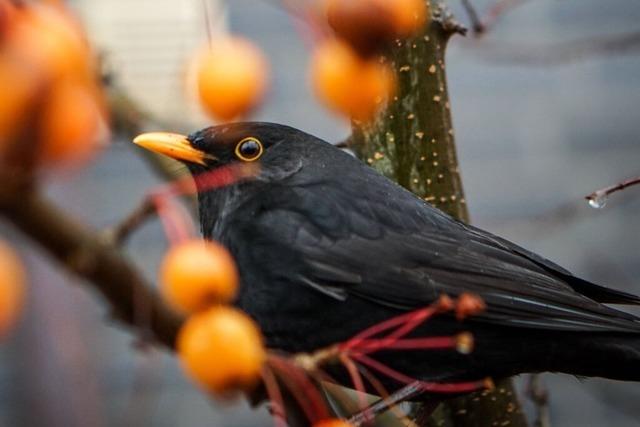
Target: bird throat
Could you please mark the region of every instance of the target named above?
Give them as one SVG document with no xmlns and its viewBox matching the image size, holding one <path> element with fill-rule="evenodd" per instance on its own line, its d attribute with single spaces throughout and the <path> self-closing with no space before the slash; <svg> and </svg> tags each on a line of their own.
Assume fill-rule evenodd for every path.
<svg viewBox="0 0 640 427">
<path fill-rule="evenodd" d="M 198 194 L 198 198 L 201 232 L 206 239 L 213 239 L 223 242 L 225 225 L 231 218 L 233 211 L 239 206 L 241 197 L 239 190 L 235 184 L 229 186 L 204 192 Z"/>
</svg>

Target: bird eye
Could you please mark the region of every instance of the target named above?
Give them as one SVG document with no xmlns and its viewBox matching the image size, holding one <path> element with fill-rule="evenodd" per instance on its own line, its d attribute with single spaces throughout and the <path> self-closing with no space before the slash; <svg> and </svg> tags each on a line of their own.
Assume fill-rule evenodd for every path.
<svg viewBox="0 0 640 427">
<path fill-rule="evenodd" d="M 262 155 L 263 151 L 263 147 L 260 141 L 253 137 L 249 137 L 240 141 L 237 145 L 235 151 L 236 156 L 240 159 L 246 161 L 255 161 Z"/>
</svg>

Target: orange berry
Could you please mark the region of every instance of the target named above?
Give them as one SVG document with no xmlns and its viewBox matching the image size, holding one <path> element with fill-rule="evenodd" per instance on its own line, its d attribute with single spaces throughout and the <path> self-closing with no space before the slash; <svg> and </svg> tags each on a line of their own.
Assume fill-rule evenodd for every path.
<svg viewBox="0 0 640 427">
<path fill-rule="evenodd" d="M 356 75 L 359 67 L 359 59 L 351 49 L 345 44 L 336 40 L 333 40 L 322 43 L 317 49 L 313 56 L 311 66 L 311 74 L 312 82 L 317 93 L 324 102 L 331 108 L 340 111 L 348 113 L 348 109 L 350 94 L 348 93 L 352 90 L 353 76 Z"/>
<path fill-rule="evenodd" d="M 231 120 L 244 115 L 261 101 L 267 88 L 269 65 L 262 53 L 254 44 L 245 39 L 237 37 L 222 37 L 212 41 L 199 55 L 196 60 L 198 91 L 202 103 L 206 110 L 215 118 L 223 120 Z"/>
<path fill-rule="evenodd" d="M 194 239 L 177 245 L 170 249 L 163 261 L 161 267 L 161 284 L 164 297 L 177 309 L 184 312 L 194 312 L 205 309 L 214 304 L 231 302 L 236 295 L 239 279 L 235 263 L 230 253 L 220 244 L 213 242 Z"/>
<path fill-rule="evenodd" d="M 68 77 L 72 76 L 85 80 L 92 71 L 90 50 L 77 22 L 60 8 L 35 3 L 17 10 L 16 18 L 8 33 L 5 48 L 7 53 L 22 61 L 34 71 L 41 73 L 49 79 L 56 79 L 63 76 Z"/>
<path fill-rule="evenodd" d="M 365 121 L 370 120 L 381 106 L 395 91 L 395 76 L 393 71 L 389 66 L 372 60 L 365 62 L 358 78 L 354 83 L 356 85 L 359 80 L 360 85 L 354 95 L 351 117 L 357 120 Z"/>
<path fill-rule="evenodd" d="M 2 85 L 0 92 L 0 158 L 2 157 L 8 144 L 13 142 L 17 135 L 26 123 L 28 118 L 27 116 L 34 100 L 39 89 L 39 82 L 38 77 L 20 64 L 12 60 L 0 51 L 0 81 Z"/>
<path fill-rule="evenodd" d="M 325 5 L 328 23 L 334 31 L 336 35 L 350 44 L 359 54 L 367 56 L 378 52 L 396 38 L 394 24 L 390 23 L 388 7 L 378 0 L 326 0 Z"/>
<path fill-rule="evenodd" d="M 329 40 L 320 45 L 313 56 L 311 66 L 311 77 L 313 85 L 319 97 L 330 108 L 357 120 L 366 121 L 372 119 L 379 108 L 383 103 L 395 90 L 395 80 L 393 72 L 389 67 L 373 59 L 367 60 L 361 58 L 346 44 L 338 40 Z"/>
<path fill-rule="evenodd" d="M 430 16 L 428 3 L 424 0 L 324 0 L 328 22 L 338 37 L 346 41 L 361 55 L 367 56 L 380 51 L 396 39 L 410 36 L 425 25 Z"/>
<path fill-rule="evenodd" d="M 8 30 L 14 19 L 16 10 L 14 5 L 8 0 L 0 0 L 0 42 Z"/>
<path fill-rule="evenodd" d="M 104 118 L 92 92 L 84 85 L 69 81 L 62 81 L 54 86 L 44 102 L 39 123 L 38 154 L 39 163 L 46 166 L 74 165 L 84 163 L 97 151 L 101 134 L 104 127 Z"/>
<path fill-rule="evenodd" d="M 0 336 L 4 336 L 15 323 L 22 307 L 24 298 L 26 278 L 26 274 L 23 266 L 18 256 L 12 248 L 4 242 L 0 241 Z"/>
<path fill-rule="evenodd" d="M 424 27 L 431 18 L 430 3 L 424 0 L 376 0 L 379 2 L 385 3 L 389 9 L 390 13 L 391 22 L 395 29 L 397 37 L 407 37 Z"/>
<path fill-rule="evenodd" d="M 63 9 L 66 7 L 65 4 L 65 0 L 40 0 L 41 2 L 53 7 L 55 7 Z"/>
<path fill-rule="evenodd" d="M 313 424 L 313 427 L 352 427 L 353 425 L 347 421 L 346 420 L 338 419 L 327 419 L 319 421 Z"/>
<path fill-rule="evenodd" d="M 73 162 L 85 160 L 96 147 L 97 137 L 105 116 L 101 95 L 96 80 L 95 65 L 88 46 L 78 23 L 59 5 L 54 7 L 39 3 L 30 4 L 18 8 L 10 7 L 10 24 L 5 28 L 0 54 L 0 77 L 3 87 L 0 97 L 0 156 L 5 155 L 7 145 L 15 142 L 24 131 L 32 128 L 36 129 L 39 145 L 38 160 L 44 164 Z M 2 23 L 3 3 L 0 3 L 0 27 Z"/>
<path fill-rule="evenodd" d="M 353 79 L 359 67 L 359 59 L 355 54 L 347 45 L 336 40 L 325 42 L 319 46 L 313 56 L 311 66 L 311 74 L 312 82 L 317 93 L 320 97 L 329 107 L 339 111 L 346 110 L 349 102 L 349 93 Z"/>
<path fill-rule="evenodd" d="M 177 343 L 178 355 L 188 375 L 211 392 L 219 396 L 228 396 L 242 390 L 248 390 L 257 384 L 266 355 L 262 337 L 256 324 L 245 314 L 233 308 L 225 306 L 216 306 L 205 311 L 192 315 L 179 332 Z"/>
</svg>

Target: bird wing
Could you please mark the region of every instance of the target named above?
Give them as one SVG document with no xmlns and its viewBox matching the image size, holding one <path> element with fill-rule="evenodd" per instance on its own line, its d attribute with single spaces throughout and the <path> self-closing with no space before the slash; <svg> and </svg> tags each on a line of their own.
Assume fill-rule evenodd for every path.
<svg viewBox="0 0 640 427">
<path fill-rule="evenodd" d="M 298 183 L 293 186 L 274 186 L 260 197 L 266 205 L 247 226 L 256 239 L 254 250 L 260 251 L 260 242 L 276 243 L 295 261 L 287 264 L 298 266 L 290 271 L 295 280 L 337 299 L 343 300 L 355 296 L 386 306 L 407 310 L 425 306 L 442 294 L 457 296 L 464 292 L 472 292 L 481 296 L 489 308 L 474 319 L 507 325 L 555 330 L 640 332 L 639 318 L 608 307 L 587 296 L 600 296 L 607 302 L 638 302 L 636 297 L 586 282 L 551 262 L 503 239 L 455 220 L 390 181 L 365 170 L 365 174 L 351 174 L 348 185 L 338 185 L 333 181 Z M 273 261 L 273 268 L 278 268 L 279 261 Z"/>
</svg>

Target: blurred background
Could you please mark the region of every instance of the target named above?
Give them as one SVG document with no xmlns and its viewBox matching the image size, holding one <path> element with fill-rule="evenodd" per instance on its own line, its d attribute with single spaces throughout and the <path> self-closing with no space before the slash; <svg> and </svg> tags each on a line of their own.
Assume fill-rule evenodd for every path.
<svg viewBox="0 0 640 427">
<path fill-rule="evenodd" d="M 640 33 L 640 2 L 621 0 L 531 0 L 509 10 L 480 38 L 456 36 L 450 43 L 447 59 L 453 118 L 466 195 L 474 224 L 507 238 L 541 254 L 589 280 L 640 294 L 640 187 L 613 195 L 604 209 L 591 209 L 582 196 L 640 173 L 640 36 L 635 43 L 602 43 L 618 36 Z M 0 233 L 16 242 L 28 264 L 31 285 L 27 309 L 11 338 L 0 346 L 0 426 L 145 426 L 267 426 L 272 424 L 264 409 L 255 411 L 242 402 L 227 405 L 210 401 L 184 378 L 174 358 L 159 350 L 135 351 L 132 336 L 110 320 L 105 305 L 85 288 L 70 285 L 75 279 L 59 271 L 10 228 L 0 222 Z M 179 132 L 207 124 L 194 101 L 181 90 L 187 60 L 206 38 L 203 1 L 199 0 L 78 0 L 71 2 L 85 22 L 90 37 L 103 53 L 114 82 L 144 109 L 162 121 L 174 123 Z M 306 66 L 310 50 L 295 21 L 278 0 L 206 1 L 214 31 L 232 31 L 249 37 L 263 49 L 271 61 L 272 84 L 266 102 L 253 118 L 289 124 L 335 143 L 349 135 L 349 124 L 322 109 L 308 86 Z M 51 180 L 47 191 L 60 205 L 98 229 L 112 225 L 134 208 L 146 191 L 160 182 L 128 140 L 116 140 L 95 163 L 78 172 Z M 637 384 L 546 374 L 541 378 L 550 395 L 550 411 L 552 426 L 638 426 L 640 418 L 640 390 Z M 157 220 L 141 228 L 126 249 L 152 282 L 167 244 Z M 459 1 L 448 1 L 460 21 L 470 24 Z M 495 4 L 493 0 L 471 0 L 481 14 Z M 518 388 L 523 389 L 526 378 L 517 379 Z M 526 410 L 533 408 L 523 394 Z"/>
</svg>

